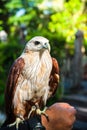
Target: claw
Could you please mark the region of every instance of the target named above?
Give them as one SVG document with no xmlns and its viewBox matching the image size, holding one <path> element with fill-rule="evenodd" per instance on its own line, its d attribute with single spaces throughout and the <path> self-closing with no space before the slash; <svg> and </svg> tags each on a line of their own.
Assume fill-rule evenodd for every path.
<svg viewBox="0 0 87 130">
<path fill-rule="evenodd" d="M 16 125 L 16 130 L 18 130 L 19 123 L 23 123 L 23 120 L 18 117 L 17 117 L 15 122 L 13 122 L 13 123 L 8 125 L 8 127 L 12 127 L 12 126 Z"/>
<path fill-rule="evenodd" d="M 38 107 L 36 110 L 36 113 L 39 115 L 44 115 L 48 120 L 48 116 L 45 111 L 46 111 L 47 107 L 45 107 L 44 110 L 41 111 Z"/>
<path fill-rule="evenodd" d="M 32 106 L 31 110 L 28 115 L 28 119 L 29 119 L 31 114 L 32 114 L 32 112 L 36 110 L 36 106 Z"/>
<path fill-rule="evenodd" d="M 47 107 L 46 107 L 42 110 L 40 110 L 39 106 L 36 102 L 35 106 L 36 104 L 36 113 L 39 115 L 44 115 L 48 120 L 48 116 L 45 111 L 46 111 Z"/>
<path fill-rule="evenodd" d="M 35 106 L 32 106 L 31 110 L 28 115 L 28 119 L 29 119 L 31 114 L 32 114 L 33 111 L 37 111 L 35 112 L 39 115 L 44 115 L 48 120 L 48 116 L 45 112 L 47 108 L 46 106 L 44 109 L 45 110 L 40 110 L 39 106 L 36 102 Z"/>
</svg>

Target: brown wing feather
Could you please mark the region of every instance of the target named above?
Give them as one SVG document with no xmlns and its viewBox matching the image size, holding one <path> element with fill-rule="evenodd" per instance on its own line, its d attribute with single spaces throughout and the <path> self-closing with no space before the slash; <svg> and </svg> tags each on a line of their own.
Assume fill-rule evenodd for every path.
<svg viewBox="0 0 87 130">
<path fill-rule="evenodd" d="M 57 89 L 58 85 L 59 78 L 58 80 L 59 74 L 59 66 L 57 60 L 54 58 L 52 58 L 52 65 L 53 63 L 52 67 L 52 71 L 51 72 L 49 84 L 50 88 L 50 96 L 53 96 L 55 93 Z M 58 74 L 58 78 L 57 76 Z"/>
<path fill-rule="evenodd" d="M 22 58 L 18 58 L 14 63 L 11 68 L 8 76 L 7 84 L 5 92 L 5 107 L 7 116 L 9 116 L 9 114 L 12 114 L 12 102 L 14 94 L 16 90 L 16 88 L 17 84 L 16 86 L 18 78 L 24 66 L 24 64 L 25 64 L 23 59 Z"/>
</svg>

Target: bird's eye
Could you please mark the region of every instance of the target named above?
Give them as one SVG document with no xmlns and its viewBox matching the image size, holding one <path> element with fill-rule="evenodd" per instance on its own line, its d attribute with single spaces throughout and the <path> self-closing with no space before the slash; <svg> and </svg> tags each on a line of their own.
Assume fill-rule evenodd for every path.
<svg viewBox="0 0 87 130">
<path fill-rule="evenodd" d="M 35 41 L 35 45 L 39 45 L 41 43 L 39 41 Z"/>
</svg>

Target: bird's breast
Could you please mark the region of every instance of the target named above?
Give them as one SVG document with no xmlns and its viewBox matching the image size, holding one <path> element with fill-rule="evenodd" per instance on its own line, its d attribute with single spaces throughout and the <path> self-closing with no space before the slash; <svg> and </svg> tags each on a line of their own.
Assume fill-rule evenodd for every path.
<svg viewBox="0 0 87 130">
<path fill-rule="evenodd" d="M 24 74 L 22 74 L 24 78 L 24 79 L 22 83 L 21 90 L 22 95 L 24 95 L 23 98 L 29 100 L 35 97 L 36 98 L 42 97 L 46 94 L 45 93 L 49 94 L 48 93 L 47 91 L 49 91 L 49 78 L 52 68 L 52 61 L 50 56 L 49 53 L 46 52 L 45 54 L 40 57 L 39 55 L 34 55 L 33 58 L 31 57 L 26 58 L 25 59 L 25 67 L 22 73 Z M 33 59 L 31 60 L 30 58 L 31 58 Z"/>
<path fill-rule="evenodd" d="M 30 58 L 30 55 L 28 58 L 28 55 L 25 59 L 24 57 L 25 61 L 25 66 L 23 71 L 23 75 L 26 79 L 32 81 L 30 82 L 36 83 L 36 82 L 40 83 L 45 80 L 47 79 L 48 81 L 52 68 L 52 60 L 50 54 L 49 55 L 48 51 L 44 52 L 44 53 L 41 57 L 38 53 L 38 56 L 37 54 L 33 54 L 33 57 L 32 54 Z"/>
</svg>

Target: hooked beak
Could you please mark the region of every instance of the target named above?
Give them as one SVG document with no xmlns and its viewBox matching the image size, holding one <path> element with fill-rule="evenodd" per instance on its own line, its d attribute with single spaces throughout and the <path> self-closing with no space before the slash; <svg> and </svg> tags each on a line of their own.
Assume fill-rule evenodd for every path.
<svg viewBox="0 0 87 130">
<path fill-rule="evenodd" d="M 43 49 L 48 49 L 49 53 L 50 51 L 50 45 L 47 43 L 46 42 L 43 46 Z"/>
</svg>

